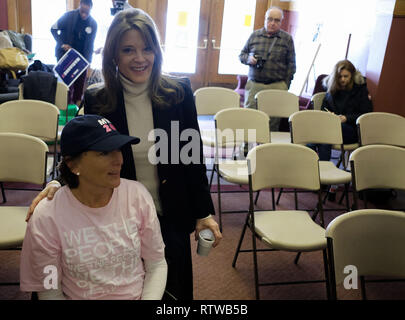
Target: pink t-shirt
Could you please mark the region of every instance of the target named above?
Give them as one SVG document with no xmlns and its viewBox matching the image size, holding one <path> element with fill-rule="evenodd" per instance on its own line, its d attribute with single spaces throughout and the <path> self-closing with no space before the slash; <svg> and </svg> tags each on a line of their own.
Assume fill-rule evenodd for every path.
<svg viewBox="0 0 405 320">
<path fill-rule="evenodd" d="M 152 198 L 144 186 L 138 182 L 122 179 L 120 186 L 114 189 L 112 197 L 107 205 L 101 208 L 89 208 L 78 201 L 67 186 L 62 187 L 51 201 L 45 199 L 40 202 L 28 224 L 21 255 L 20 276 L 20 286 L 22 291 L 44 291 L 49 287 L 51 270 L 57 270 L 58 284 L 69 299 L 139 299 L 142 292 L 145 272 L 142 260 L 158 261 L 164 258 L 164 247 L 159 224 Z"/>
</svg>

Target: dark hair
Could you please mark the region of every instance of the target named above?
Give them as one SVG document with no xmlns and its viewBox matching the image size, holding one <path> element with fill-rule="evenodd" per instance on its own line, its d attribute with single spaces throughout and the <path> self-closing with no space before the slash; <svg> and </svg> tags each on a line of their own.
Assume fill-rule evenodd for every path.
<svg viewBox="0 0 405 320">
<path fill-rule="evenodd" d="M 111 112 L 117 106 L 117 94 L 122 88 L 120 81 L 118 68 L 115 62 L 119 53 L 119 45 L 122 38 L 125 33 L 130 30 L 136 30 L 141 33 L 147 46 L 151 48 L 155 55 L 154 65 L 153 65 L 149 90 L 150 96 L 153 104 L 162 107 L 169 106 L 174 103 L 179 103 L 183 101 L 185 92 L 182 86 L 170 76 L 162 75 L 163 53 L 160 44 L 160 37 L 155 23 L 151 17 L 141 9 L 128 9 L 118 13 L 115 17 L 108 30 L 103 52 L 102 70 L 105 82 L 105 90 L 100 90 L 98 98 L 104 105 L 99 106 L 102 112 Z"/>
<path fill-rule="evenodd" d="M 83 4 L 87 5 L 91 7 L 93 7 L 93 3 L 92 0 L 80 0 L 80 3 Z"/>
<path fill-rule="evenodd" d="M 61 177 L 63 183 L 68 185 L 70 189 L 78 188 L 79 184 L 79 179 L 77 175 L 72 172 L 67 164 L 67 162 L 73 161 L 79 158 L 82 154 L 82 153 L 72 156 L 64 156 L 58 165 L 58 169 L 60 173 L 60 179 Z"/>
<path fill-rule="evenodd" d="M 348 83 L 348 88 L 350 91 L 353 86 L 354 81 L 354 77 L 356 73 L 356 69 L 354 65 L 348 60 L 342 60 L 338 62 L 337 62 L 331 74 L 324 80 L 327 88 L 327 91 L 333 94 L 340 89 L 339 80 L 340 73 L 342 70 L 346 70 L 351 73 L 351 80 L 349 84 Z"/>
</svg>

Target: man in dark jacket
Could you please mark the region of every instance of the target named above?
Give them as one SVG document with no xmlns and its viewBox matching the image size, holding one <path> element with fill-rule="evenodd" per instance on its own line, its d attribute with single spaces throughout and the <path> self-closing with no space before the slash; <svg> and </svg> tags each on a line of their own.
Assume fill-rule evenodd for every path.
<svg viewBox="0 0 405 320">
<path fill-rule="evenodd" d="M 78 9 L 67 12 L 51 27 L 51 32 L 56 41 L 55 55 L 58 61 L 69 49 L 73 48 L 79 52 L 87 61 L 91 62 L 94 48 L 94 42 L 97 30 L 97 22 L 90 16 L 90 12 L 93 6 L 92 0 L 81 0 Z M 74 82 L 70 88 L 69 97 L 69 103 L 79 105 L 81 100 L 82 100 L 83 90 L 86 78 L 86 72 L 83 72 L 81 76 Z"/>
</svg>

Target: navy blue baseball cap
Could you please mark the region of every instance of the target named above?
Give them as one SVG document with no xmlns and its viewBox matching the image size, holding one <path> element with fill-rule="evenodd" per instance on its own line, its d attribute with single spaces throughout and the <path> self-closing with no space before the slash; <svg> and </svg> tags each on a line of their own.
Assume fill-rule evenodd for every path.
<svg viewBox="0 0 405 320">
<path fill-rule="evenodd" d="M 87 151 L 93 151 L 108 152 L 120 149 L 127 144 L 136 144 L 140 142 L 139 138 L 126 135 L 120 134 L 109 120 L 99 115 L 89 115 L 91 114 L 79 116 L 74 118 L 65 125 L 62 131 L 60 145 L 62 156 L 71 155 L 75 155 Z"/>
</svg>

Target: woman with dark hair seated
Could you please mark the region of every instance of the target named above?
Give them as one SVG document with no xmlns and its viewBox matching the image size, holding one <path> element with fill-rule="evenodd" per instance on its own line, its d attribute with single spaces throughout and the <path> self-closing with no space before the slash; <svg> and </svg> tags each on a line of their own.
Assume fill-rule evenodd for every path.
<svg viewBox="0 0 405 320">
<path fill-rule="evenodd" d="M 140 143 L 138 138 L 120 134 L 108 119 L 96 115 L 85 115 L 73 119 L 63 129 L 61 139 L 61 151 L 63 158 L 60 164 L 61 179 L 66 183 L 51 201 L 42 200 L 35 209 L 35 213 L 28 223 L 22 251 L 20 276 L 21 290 L 38 292 L 39 299 L 161 299 L 166 285 L 167 265 L 164 256 L 164 246 L 153 200 L 150 194 L 141 183 L 120 178 L 120 173 L 123 160 L 121 149 L 124 145 Z"/>
<path fill-rule="evenodd" d="M 342 126 L 343 144 L 350 144 L 358 142 L 358 138 L 356 126 L 356 121 L 359 116 L 365 113 L 372 111 L 372 105 L 367 88 L 366 80 L 349 60 L 342 60 L 336 64 L 332 73 L 324 79 L 324 84 L 327 89 L 327 92 L 322 104 L 321 110 L 331 112 L 339 116 L 341 121 Z M 319 154 L 320 160 L 329 161 L 331 158 L 331 144 L 319 145 Z"/>
<path fill-rule="evenodd" d="M 358 137 L 356 125 L 356 121 L 359 116 L 365 113 L 372 111 L 372 105 L 367 88 L 366 80 L 349 60 L 342 60 L 335 65 L 332 73 L 324 79 L 324 86 L 328 89 L 322 104 L 321 110 L 331 112 L 339 116 L 341 121 L 343 140 L 344 144 L 358 143 Z M 331 158 L 331 144 L 320 144 L 318 148 L 319 157 L 321 161 L 329 161 Z M 329 199 L 333 201 L 335 198 L 335 187 L 331 187 Z"/>
</svg>

